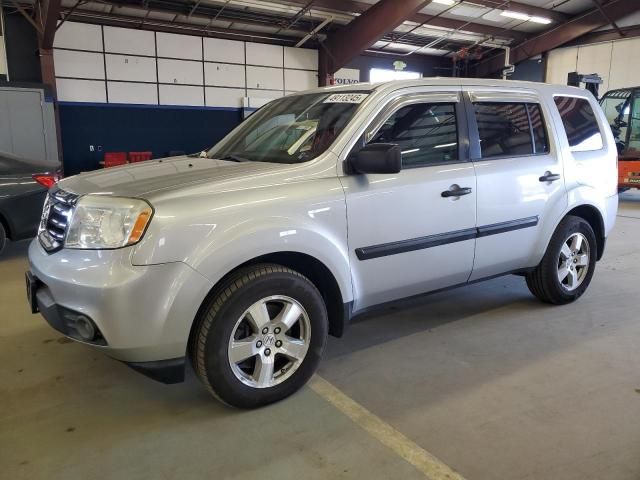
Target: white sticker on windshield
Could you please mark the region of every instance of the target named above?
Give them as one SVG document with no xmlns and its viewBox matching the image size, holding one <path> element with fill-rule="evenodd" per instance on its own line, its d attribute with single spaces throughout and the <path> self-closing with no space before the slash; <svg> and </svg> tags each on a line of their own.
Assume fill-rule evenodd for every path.
<svg viewBox="0 0 640 480">
<path fill-rule="evenodd" d="M 362 103 L 369 94 L 351 93 L 339 93 L 330 95 L 323 103 L 349 103 L 358 104 Z"/>
</svg>

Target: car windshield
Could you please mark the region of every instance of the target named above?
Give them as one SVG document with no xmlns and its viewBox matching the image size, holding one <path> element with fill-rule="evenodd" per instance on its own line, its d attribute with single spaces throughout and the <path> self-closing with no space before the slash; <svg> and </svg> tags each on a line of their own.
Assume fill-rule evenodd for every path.
<svg viewBox="0 0 640 480">
<path fill-rule="evenodd" d="M 327 150 L 352 118 L 356 110 L 368 95 L 368 92 L 319 93 L 296 95 L 276 100 L 264 106 L 250 117 L 210 150 L 206 155 L 210 158 L 238 161 L 257 161 L 292 164 L 312 160 Z"/>
</svg>

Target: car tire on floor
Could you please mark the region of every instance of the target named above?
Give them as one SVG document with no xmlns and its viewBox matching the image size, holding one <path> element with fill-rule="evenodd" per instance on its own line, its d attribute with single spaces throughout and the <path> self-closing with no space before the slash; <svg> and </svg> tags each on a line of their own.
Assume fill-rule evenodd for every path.
<svg viewBox="0 0 640 480">
<path fill-rule="evenodd" d="M 298 272 L 276 264 L 259 264 L 242 268 L 233 274 L 218 287 L 196 321 L 190 339 L 190 353 L 192 364 L 199 378 L 217 398 L 230 405 L 241 408 L 254 408 L 284 399 L 302 387 L 314 373 L 320 361 L 328 333 L 328 322 L 326 308 L 320 293 L 311 281 Z"/>
<path fill-rule="evenodd" d="M 595 269 L 597 253 L 597 243 L 595 234 L 589 223 L 582 218 L 569 215 L 562 220 L 553 235 L 541 262 L 534 270 L 526 275 L 527 284 L 531 292 L 540 300 L 547 303 L 559 305 L 570 303 L 581 297 L 590 284 Z"/>
</svg>

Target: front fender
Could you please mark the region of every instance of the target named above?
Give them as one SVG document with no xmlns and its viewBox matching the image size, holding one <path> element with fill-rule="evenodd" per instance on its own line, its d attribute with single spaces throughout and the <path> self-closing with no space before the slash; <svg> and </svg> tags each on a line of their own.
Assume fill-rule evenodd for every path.
<svg viewBox="0 0 640 480">
<path fill-rule="evenodd" d="M 214 198 L 182 198 L 154 205 L 156 212 L 142 242 L 136 247 L 131 259 L 135 266 L 180 261 L 186 263 L 215 284 L 228 273 L 238 266 L 262 255 L 283 252 L 297 252 L 312 256 L 324 264 L 334 275 L 345 303 L 353 299 L 347 242 L 346 208 L 343 191 L 337 179 L 319 179 L 299 185 L 281 186 L 253 191 L 228 192 Z"/>
<path fill-rule="evenodd" d="M 353 300 L 348 252 L 345 240 L 324 232 L 313 231 L 309 225 L 298 225 L 294 227 L 280 218 L 273 218 L 261 225 L 252 225 L 249 231 L 238 227 L 235 232 L 228 232 L 223 242 L 203 248 L 186 262 L 215 284 L 228 273 L 240 265 L 263 255 L 284 252 L 294 252 L 312 256 L 326 266 L 336 279 L 344 302 L 349 302 Z"/>
</svg>

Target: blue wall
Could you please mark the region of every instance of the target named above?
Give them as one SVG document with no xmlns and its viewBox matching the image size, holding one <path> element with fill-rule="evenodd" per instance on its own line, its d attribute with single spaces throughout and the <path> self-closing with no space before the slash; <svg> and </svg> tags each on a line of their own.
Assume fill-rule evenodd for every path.
<svg viewBox="0 0 640 480">
<path fill-rule="evenodd" d="M 216 143 L 242 120 L 242 109 L 224 108 L 180 107 L 137 105 L 60 103 L 59 110 L 65 175 L 69 176 L 80 172 L 101 168 L 98 162 L 102 160 L 104 152 L 152 151 L 154 159 L 166 156 L 172 151 L 197 152 L 210 147 Z M 95 146 L 95 152 L 90 152 L 90 145 Z"/>
</svg>

